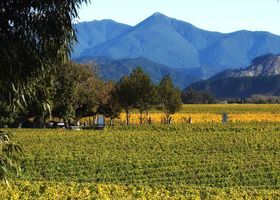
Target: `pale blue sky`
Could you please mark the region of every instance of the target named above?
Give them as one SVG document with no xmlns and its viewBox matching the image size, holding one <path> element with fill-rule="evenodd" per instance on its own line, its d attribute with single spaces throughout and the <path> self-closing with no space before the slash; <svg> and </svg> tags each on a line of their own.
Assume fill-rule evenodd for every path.
<svg viewBox="0 0 280 200">
<path fill-rule="evenodd" d="M 227 32 L 231 32 L 243 29 L 256 31 L 268 31 L 280 35 L 280 4 L 275 0 L 91 0 L 91 4 L 87 6 L 85 4 L 80 10 L 80 18 L 79 22 L 106 19 L 112 19 L 119 22 L 131 25 L 135 25 L 155 12 L 160 12 L 168 16 L 188 22 L 200 28 L 213 31 Z"/>
</svg>

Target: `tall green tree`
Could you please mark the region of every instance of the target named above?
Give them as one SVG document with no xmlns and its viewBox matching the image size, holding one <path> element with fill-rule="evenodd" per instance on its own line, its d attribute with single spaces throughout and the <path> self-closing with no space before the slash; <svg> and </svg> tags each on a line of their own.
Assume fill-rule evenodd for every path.
<svg viewBox="0 0 280 200">
<path fill-rule="evenodd" d="M 126 124 L 129 125 L 130 123 L 130 112 L 133 107 L 134 109 L 134 107 L 136 103 L 134 96 L 136 95 L 132 82 L 131 77 L 127 76 L 125 76 L 121 78 L 117 85 L 116 91 L 120 102 L 121 107 L 123 108 L 126 114 Z"/>
<path fill-rule="evenodd" d="M 122 110 L 118 95 L 117 96 L 116 89 L 116 84 L 115 84 L 112 82 L 107 82 L 109 83 L 105 83 L 103 87 L 101 88 L 104 94 L 99 96 L 100 102 L 98 110 L 98 113 L 102 114 L 106 117 L 110 119 L 110 126 L 114 125 L 113 124 L 113 120 L 119 116 Z"/>
<path fill-rule="evenodd" d="M 131 76 L 133 80 L 132 84 L 133 84 L 136 97 L 135 95 L 134 97 L 136 102 L 135 104 L 135 108 L 139 110 L 140 115 L 139 120 L 140 120 L 140 124 L 143 124 L 143 114 L 144 112 L 148 113 L 149 110 L 156 104 L 157 98 L 156 88 L 154 84 L 153 84 L 149 75 L 143 72 L 143 70 L 139 67 L 135 69 L 131 75 Z"/>
<path fill-rule="evenodd" d="M 59 65 L 67 60 L 69 55 L 71 46 L 75 40 L 75 31 L 73 27 L 73 22 L 78 16 L 78 8 L 84 2 L 89 2 L 86 0 L 63 0 L 59 1 L 55 0 L 45 1 L 23 0 L 8 0 L 4 1 L 0 1 L 0 69 L 0 102 L 8 108 L 9 113 L 9 117 L 17 113 L 18 115 L 24 113 L 29 101 L 35 101 L 38 99 L 34 95 L 38 93 L 38 85 L 41 85 L 42 77 L 49 73 L 53 73 Z M 49 102 L 44 99 L 43 104 Z"/>
<path fill-rule="evenodd" d="M 139 110 L 140 114 L 140 123 L 142 124 L 143 120 L 143 116 L 142 116 L 144 111 L 148 111 L 152 106 L 155 100 L 154 95 L 155 97 L 155 88 L 151 81 L 151 80 L 148 74 L 144 73 L 141 67 L 136 67 L 129 76 L 125 76 L 118 82 L 117 91 L 122 108 L 125 110 L 126 115 L 126 119 L 127 125 L 129 125 L 130 111 L 134 108 Z"/>
<path fill-rule="evenodd" d="M 102 84 L 101 80 L 97 76 L 91 65 L 78 64 L 73 62 L 69 62 L 61 66 L 60 70 L 57 72 L 57 76 L 55 80 L 54 96 L 53 103 L 54 108 L 53 111 L 53 115 L 62 119 L 63 119 L 66 124 L 68 124 L 72 121 L 77 121 L 81 118 L 85 116 L 90 116 L 94 114 L 97 110 L 98 106 L 98 98 L 100 94 L 100 88 Z"/>
<path fill-rule="evenodd" d="M 170 77 L 169 76 L 165 76 L 161 81 L 158 87 L 159 103 L 159 107 L 164 113 L 165 114 L 167 123 L 170 123 L 171 121 L 171 115 L 174 114 L 180 110 L 182 106 L 182 97 L 180 89 L 174 86 Z"/>
</svg>

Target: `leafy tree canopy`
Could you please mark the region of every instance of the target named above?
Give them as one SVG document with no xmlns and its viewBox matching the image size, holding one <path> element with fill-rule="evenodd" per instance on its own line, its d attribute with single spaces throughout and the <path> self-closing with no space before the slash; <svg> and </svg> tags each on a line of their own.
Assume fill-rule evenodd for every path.
<svg viewBox="0 0 280 200">
<path fill-rule="evenodd" d="M 95 111 L 96 111 L 99 103 L 98 100 L 101 90 L 96 89 L 101 87 L 102 81 L 98 78 L 91 65 L 78 64 L 73 62 L 68 62 L 61 66 L 61 68 L 57 71 L 57 75 L 55 80 L 54 93 L 54 98 L 53 100 L 54 104 L 54 108 L 53 112 L 54 116 L 61 118 L 68 122 L 74 119 L 78 120 L 79 119 L 84 116 L 91 115 Z"/>
<path fill-rule="evenodd" d="M 84 2 L 90 2 L 87 0 L 50 0 L 46 1 L 28 0 L 8 0 L 4 1 L 0 1 L 0 69 L 0 100 L 6 107 L 10 107 L 10 115 L 19 109 L 24 110 L 29 100 L 27 97 L 32 97 L 36 93 L 37 87 L 45 74 L 53 73 L 56 67 L 66 60 L 69 54 L 71 45 L 75 40 L 75 32 L 73 28 L 73 22 L 78 16 L 78 8 Z"/>
<path fill-rule="evenodd" d="M 175 87 L 172 82 L 171 78 L 168 76 L 164 76 L 159 85 L 158 92 L 159 98 L 160 98 L 159 102 L 160 107 L 166 115 L 168 122 L 170 122 L 170 116 L 180 110 L 182 106 L 182 97 L 180 89 Z"/>
</svg>

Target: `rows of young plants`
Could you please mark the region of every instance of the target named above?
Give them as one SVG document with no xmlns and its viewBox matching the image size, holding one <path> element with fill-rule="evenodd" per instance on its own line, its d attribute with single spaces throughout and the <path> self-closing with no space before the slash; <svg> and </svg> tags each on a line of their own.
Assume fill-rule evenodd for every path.
<svg viewBox="0 0 280 200">
<path fill-rule="evenodd" d="M 183 105 L 182 110 L 178 113 L 189 113 L 210 114 L 217 114 L 221 113 L 226 112 L 230 114 L 239 114 L 248 113 L 246 114 L 262 113 L 279 114 L 280 112 L 280 105 L 278 104 L 202 104 L 198 106 L 199 105 L 193 104 L 186 104 L 188 105 Z"/>
<path fill-rule="evenodd" d="M 68 183 L 80 184 L 107 185 L 111 187 L 117 185 L 166 188 L 171 186 L 178 187 L 180 192 L 180 186 L 191 186 L 198 187 L 198 191 L 205 187 L 226 189 L 227 188 L 244 188 L 248 191 L 268 190 L 280 195 L 276 192 L 280 187 L 280 129 L 278 123 L 231 123 L 229 124 L 199 124 L 175 125 L 130 126 L 117 127 L 103 131 L 83 131 L 79 132 L 62 130 L 12 130 L 16 133 L 14 139 L 20 144 L 24 152 L 23 171 L 21 177 L 12 177 L 12 182 L 24 181 L 33 182 L 59 182 L 66 187 Z"/>
<path fill-rule="evenodd" d="M 202 199 L 209 200 L 216 199 L 220 200 L 231 199 L 261 199 L 274 200 L 280 198 L 279 189 L 248 187 L 233 187 L 223 188 L 213 187 L 197 186 L 175 185 L 167 186 L 161 185 L 155 186 L 139 184 L 135 185 L 107 184 L 84 183 L 70 182 L 39 181 L 38 181 L 20 181 L 8 188 L 7 188 L 0 184 L 0 191 L 1 199 L 45 199 L 49 200 L 72 199 L 81 199 L 85 200 L 90 199 L 146 199 L 182 199 L 191 200 Z"/>
<path fill-rule="evenodd" d="M 171 123 L 179 124 L 186 123 L 222 123 L 222 113 L 228 113 L 228 122 L 280 122 L 280 105 L 276 104 L 264 104 L 260 105 L 256 104 L 203 104 L 198 106 L 196 105 L 187 104 L 182 106 L 182 108 L 179 112 L 172 115 L 171 118 Z M 143 124 L 166 124 L 166 117 L 164 113 L 157 110 L 152 110 L 147 113 L 145 112 L 142 117 Z M 140 125 L 140 113 L 136 110 L 132 110 L 130 117 L 130 123 L 134 125 Z M 126 125 L 126 115 L 123 111 L 114 121 L 114 125 Z M 88 118 L 83 118 L 81 121 L 82 125 L 85 122 L 90 124 L 92 121 L 92 117 Z"/>
</svg>

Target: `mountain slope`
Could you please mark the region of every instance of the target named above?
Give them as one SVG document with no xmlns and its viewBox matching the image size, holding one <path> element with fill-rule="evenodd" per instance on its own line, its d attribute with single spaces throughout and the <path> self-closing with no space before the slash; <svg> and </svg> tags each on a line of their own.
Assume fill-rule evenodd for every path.
<svg viewBox="0 0 280 200">
<path fill-rule="evenodd" d="M 74 51 L 72 54 L 72 58 L 77 58 L 83 56 L 82 52 L 86 50 L 84 49 L 89 49 L 94 47 L 99 44 L 103 43 L 114 38 L 127 31 L 132 27 L 129 26 L 124 24 L 118 23 L 112 20 L 106 20 L 96 21 L 97 20 L 90 22 L 83 22 L 75 25 L 75 28 L 77 33 L 77 37 L 78 43 L 73 47 Z"/>
<path fill-rule="evenodd" d="M 227 70 L 216 75 L 207 80 L 195 83 L 189 86 L 187 89 L 191 87 L 198 90 L 205 90 L 209 91 L 213 93 L 218 97 L 237 97 L 241 98 L 248 97 L 254 94 L 275 95 L 280 95 L 280 55 L 269 54 L 255 58 L 252 62 L 252 65 L 244 69 L 234 70 Z"/>
<path fill-rule="evenodd" d="M 268 54 L 255 58 L 252 62 L 252 64 L 248 67 L 244 69 L 227 70 L 218 74 L 217 74 L 210 79 L 223 79 L 231 77 L 233 78 L 248 77 L 255 77 L 260 76 L 267 77 L 276 75 L 280 75 L 280 55 Z"/>
<path fill-rule="evenodd" d="M 280 53 L 280 37 L 267 32 L 262 32 L 240 31 L 226 34 L 215 32 L 205 31 L 185 22 L 171 18 L 159 13 L 156 13 L 149 17 L 142 22 L 133 27 L 122 25 L 122 28 L 116 30 L 116 34 L 113 34 L 108 38 L 94 42 L 94 45 L 89 45 L 84 48 L 74 48 L 74 55 L 80 55 L 76 57 L 105 57 L 117 59 L 145 57 L 152 61 L 175 68 L 183 68 L 187 69 L 200 68 L 204 73 L 204 77 L 209 77 L 226 69 L 237 69 L 244 66 L 248 66 L 253 58 L 270 53 Z M 87 35 L 85 31 L 86 36 L 82 35 L 79 40 L 86 44 L 90 43 L 91 39 L 95 41 L 95 34 L 91 34 Z M 87 40 L 80 39 L 88 36 Z M 79 34 L 79 28 L 77 28 Z"/>
<path fill-rule="evenodd" d="M 204 49 L 201 53 L 201 64 L 209 66 L 211 68 L 215 68 L 219 71 L 229 68 L 238 68 L 243 67 L 249 65 L 251 60 L 259 56 L 270 53 L 280 53 L 280 37 L 266 32 L 259 32 L 239 31 L 231 34 L 227 34 L 220 38 L 211 45 Z"/>
<path fill-rule="evenodd" d="M 197 78 L 201 75 L 201 71 L 192 71 L 184 69 L 173 69 L 167 66 L 153 62 L 145 58 L 141 57 L 133 59 L 124 59 L 116 60 L 104 57 L 98 57 L 96 58 L 84 58 L 76 61 L 83 63 L 88 63 L 92 61 L 99 65 L 99 73 L 100 77 L 106 80 L 111 80 L 118 81 L 121 77 L 125 75 L 129 75 L 135 67 L 141 66 L 145 72 L 149 74 L 151 78 L 154 83 L 159 83 L 163 76 L 170 75 L 175 85 L 181 88 L 184 88 L 190 84 L 201 79 Z M 187 74 L 196 74 L 196 76 L 191 76 Z"/>
<path fill-rule="evenodd" d="M 103 56 L 112 58 L 116 59 L 129 58 L 145 57 L 153 61 L 176 68 L 192 68 L 199 67 L 199 56 L 196 50 L 190 42 L 186 40 L 169 25 L 168 22 L 169 18 L 164 17 L 160 15 L 154 15 L 137 25 L 131 30 L 125 34 L 118 37 L 113 40 L 109 41 L 97 46 L 90 50 L 86 50 L 82 55 L 89 56 Z"/>
</svg>

